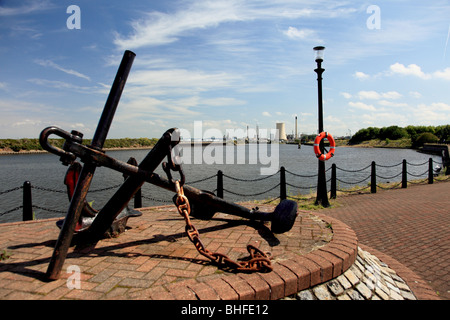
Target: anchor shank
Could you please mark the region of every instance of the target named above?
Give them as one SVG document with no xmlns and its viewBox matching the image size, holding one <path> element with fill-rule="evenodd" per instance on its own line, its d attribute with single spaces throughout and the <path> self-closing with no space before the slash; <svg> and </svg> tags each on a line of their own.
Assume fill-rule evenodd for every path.
<svg viewBox="0 0 450 320">
<path fill-rule="evenodd" d="M 124 53 L 122 60 L 112 86 L 103 111 L 101 116 L 95 133 L 91 143 L 92 147 L 98 149 L 102 149 L 112 122 L 116 110 L 122 93 L 133 62 L 136 55 L 132 52 L 127 49 Z"/>
<path fill-rule="evenodd" d="M 82 169 L 65 219 L 58 238 L 47 270 L 46 277 L 51 280 L 55 280 L 58 279 L 69 249 L 73 236 L 74 231 L 81 214 L 81 212 L 84 206 L 84 201 L 94 174 L 96 167 L 90 164 L 86 164 Z"/>
<path fill-rule="evenodd" d="M 127 204 L 130 200 L 141 187 L 146 180 L 146 177 L 150 175 L 158 166 L 167 154 L 170 144 L 178 143 L 178 141 L 172 141 L 172 134 L 175 129 L 169 129 L 141 162 L 138 167 L 138 171 L 134 170 L 126 170 L 128 167 L 133 168 L 131 165 L 121 167 L 125 170 L 121 172 L 128 174 L 129 176 L 122 185 L 99 212 L 84 236 L 84 240 L 88 242 L 95 242 L 104 234 Z"/>
<path fill-rule="evenodd" d="M 54 249 L 46 274 L 48 279 L 53 280 L 58 279 L 71 243 L 76 225 L 80 217 L 86 195 L 88 191 L 97 165 L 92 162 L 87 162 L 83 167 L 80 174 L 79 180 L 75 188 L 73 197 L 70 204 L 64 223 Z M 91 145 L 96 149 L 100 150 L 102 149 L 121 95 L 135 56 L 133 52 L 127 50 L 124 54 L 109 95 L 104 107 L 102 115 L 99 122 Z"/>
<path fill-rule="evenodd" d="M 200 190 L 194 187 L 185 184 L 183 187 L 184 193 L 188 198 L 205 205 L 217 212 L 221 212 L 246 218 L 252 220 L 271 221 L 273 213 L 268 213 L 253 209 L 249 209 L 245 207 L 235 203 L 227 201 L 214 195 Z M 153 174 L 146 179 L 147 182 L 155 185 L 170 191 L 176 192 L 175 185 L 165 178 L 160 176 L 157 174 Z"/>
</svg>

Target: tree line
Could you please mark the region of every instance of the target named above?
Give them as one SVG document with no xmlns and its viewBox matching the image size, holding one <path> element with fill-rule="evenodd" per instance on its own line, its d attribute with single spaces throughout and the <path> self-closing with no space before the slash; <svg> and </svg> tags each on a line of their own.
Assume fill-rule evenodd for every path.
<svg viewBox="0 0 450 320">
<path fill-rule="evenodd" d="M 425 143 L 444 143 L 449 141 L 450 131 L 450 125 L 432 126 L 414 126 L 410 125 L 405 127 L 393 126 L 379 128 L 377 127 L 370 127 L 361 129 L 353 135 L 349 141 L 350 145 L 358 144 L 366 141 L 378 139 L 379 140 L 389 140 L 410 139 L 413 148 L 419 148 Z"/>
<path fill-rule="evenodd" d="M 16 152 L 23 151 L 44 150 L 40 144 L 38 139 L 30 138 L 23 138 L 21 139 L 0 139 L 0 149 L 7 150 L 11 150 Z M 147 147 L 151 147 L 155 145 L 158 139 L 154 138 L 123 138 L 119 139 L 106 139 L 104 144 L 104 148 L 128 148 Z M 65 140 L 63 139 L 49 139 L 49 142 L 53 145 L 57 147 L 62 148 Z M 91 144 L 92 139 L 83 139 L 83 144 L 87 145 Z"/>
</svg>

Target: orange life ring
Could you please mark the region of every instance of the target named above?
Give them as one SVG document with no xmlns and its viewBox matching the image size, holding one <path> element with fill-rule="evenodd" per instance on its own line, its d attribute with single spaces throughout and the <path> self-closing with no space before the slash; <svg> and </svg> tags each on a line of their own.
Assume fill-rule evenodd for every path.
<svg viewBox="0 0 450 320">
<path fill-rule="evenodd" d="M 324 161 L 328 160 L 332 157 L 334 156 L 335 148 L 335 142 L 333 138 L 329 133 L 325 132 L 321 132 L 316 138 L 314 142 L 314 151 L 318 159 Z M 323 138 L 327 138 L 330 144 L 330 151 L 329 151 L 325 154 L 321 153 L 320 148 L 320 143 Z"/>
</svg>

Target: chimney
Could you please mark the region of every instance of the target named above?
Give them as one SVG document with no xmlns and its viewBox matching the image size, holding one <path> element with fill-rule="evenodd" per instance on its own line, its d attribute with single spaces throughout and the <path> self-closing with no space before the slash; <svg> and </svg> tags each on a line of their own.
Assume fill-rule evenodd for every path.
<svg viewBox="0 0 450 320">
<path fill-rule="evenodd" d="M 297 123 L 297 116 L 295 116 L 295 139 L 298 139 Z"/>
</svg>

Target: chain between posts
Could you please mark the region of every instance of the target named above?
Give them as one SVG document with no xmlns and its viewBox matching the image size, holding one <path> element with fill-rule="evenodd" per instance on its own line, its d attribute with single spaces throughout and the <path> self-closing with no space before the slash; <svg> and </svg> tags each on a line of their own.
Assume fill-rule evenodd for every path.
<svg viewBox="0 0 450 320">
<path fill-rule="evenodd" d="M 234 270 L 240 272 L 269 272 L 273 270 L 269 257 L 259 249 L 251 245 L 247 245 L 247 250 L 251 256 L 244 261 L 238 262 L 234 261 L 227 256 L 223 254 L 215 252 L 212 252 L 205 247 L 200 239 L 200 235 L 198 231 L 192 223 L 189 216 L 190 214 L 190 207 L 188 199 L 184 194 L 183 187 L 181 186 L 179 181 L 175 181 L 175 187 L 177 195 L 175 202 L 175 204 L 180 214 L 185 219 L 186 225 L 185 230 L 189 239 L 194 245 L 198 252 L 210 260 L 215 264 L 224 269 Z"/>
</svg>

